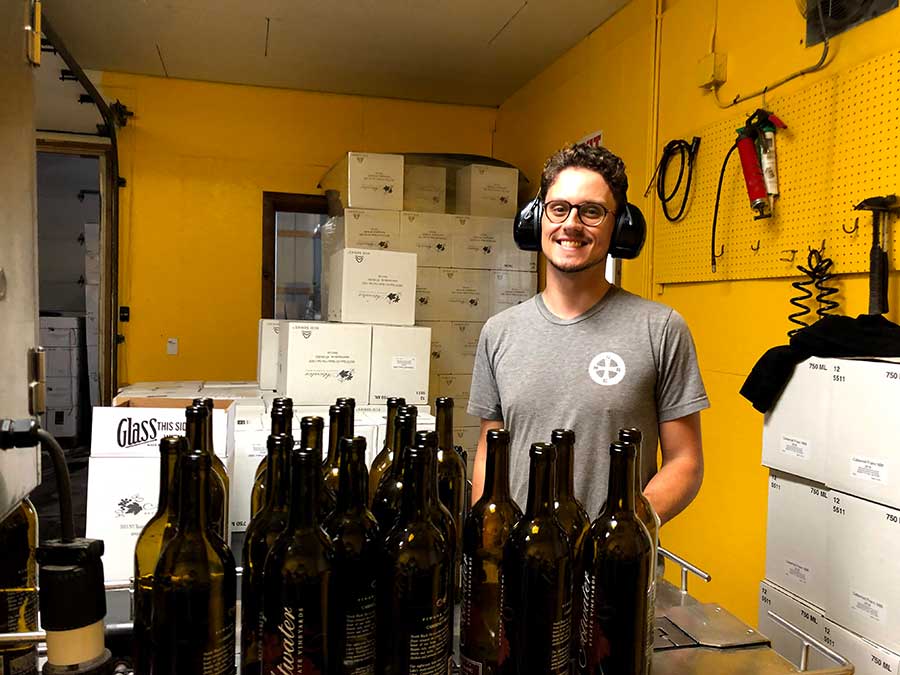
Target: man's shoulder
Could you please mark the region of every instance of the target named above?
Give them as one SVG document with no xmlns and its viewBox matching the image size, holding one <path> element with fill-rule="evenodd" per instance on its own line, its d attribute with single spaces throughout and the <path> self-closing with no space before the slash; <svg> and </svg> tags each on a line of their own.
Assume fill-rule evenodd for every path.
<svg viewBox="0 0 900 675">
<path fill-rule="evenodd" d="M 484 324 L 483 331 L 489 335 L 502 333 L 506 329 L 517 326 L 522 323 L 532 323 L 537 312 L 536 305 L 536 296 L 532 296 L 531 298 L 508 308 L 490 317 Z"/>
<path fill-rule="evenodd" d="M 614 305 L 634 317 L 644 316 L 649 320 L 653 322 L 666 322 L 675 313 L 674 309 L 662 303 L 647 299 L 616 286 L 615 292 L 611 299 Z"/>
</svg>

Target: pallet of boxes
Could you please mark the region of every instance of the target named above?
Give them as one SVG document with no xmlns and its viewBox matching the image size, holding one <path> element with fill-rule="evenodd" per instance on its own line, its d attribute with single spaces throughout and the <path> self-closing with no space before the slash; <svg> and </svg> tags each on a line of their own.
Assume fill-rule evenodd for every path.
<svg viewBox="0 0 900 675">
<path fill-rule="evenodd" d="M 767 413 L 763 433 L 763 464 L 770 469 L 765 579 L 760 585 L 759 630 L 771 638 L 773 648 L 798 666 L 802 647 L 800 640 L 770 618 L 770 610 L 851 661 L 860 675 L 900 672 L 900 414 L 900 363 L 889 360 L 847 359 L 813 357 L 798 365 L 774 408 Z M 833 667 L 832 663 L 814 651 L 809 660 L 810 669 Z"/>
<path fill-rule="evenodd" d="M 534 295 L 537 286 L 536 255 L 519 250 L 512 239 L 512 226 L 517 206 L 519 172 L 514 168 L 481 164 L 464 164 L 434 157 L 350 153 L 324 178 L 322 186 L 338 191 L 343 209 L 324 226 L 321 242 L 329 286 L 323 296 L 330 321 L 366 321 L 386 323 L 382 316 L 393 317 L 412 303 L 403 321 L 415 322 L 418 331 L 430 331 L 430 377 L 425 393 L 427 402 L 442 396 L 454 398 L 456 443 L 473 459 L 481 420 L 466 414 L 475 352 L 483 323 L 491 316 Z M 405 280 L 391 280 L 404 292 L 393 298 L 390 290 L 360 276 L 367 266 L 381 265 L 381 281 L 388 281 L 385 270 L 396 276 L 413 266 L 414 286 L 412 296 L 406 295 Z M 372 372 L 372 402 L 383 400 L 380 396 L 401 395 L 390 386 L 375 384 L 395 377 L 404 368 L 402 360 L 382 363 L 382 372 Z M 373 331 L 373 355 L 376 341 L 402 343 L 401 332 L 383 333 L 378 338 Z M 394 306 L 377 308 L 378 292 Z M 474 461 L 468 463 L 470 475 Z"/>
</svg>

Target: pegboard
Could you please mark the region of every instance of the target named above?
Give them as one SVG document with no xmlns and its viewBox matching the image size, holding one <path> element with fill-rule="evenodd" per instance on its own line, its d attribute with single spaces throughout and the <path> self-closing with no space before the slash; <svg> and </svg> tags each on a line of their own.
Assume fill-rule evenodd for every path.
<svg viewBox="0 0 900 675">
<path fill-rule="evenodd" d="M 869 196 L 900 193 L 900 50 L 882 55 L 785 97 L 768 96 L 764 107 L 784 121 L 788 128 L 777 132 L 776 143 L 780 196 L 776 199 L 771 219 L 753 220 L 736 150 L 732 155 L 724 177 L 717 228 L 716 247 L 724 246 L 724 254 L 717 259 L 717 273 L 710 271 L 710 238 L 716 191 L 722 162 L 747 116 L 736 117 L 697 131 L 702 141 L 695 164 L 692 192 L 684 220 L 672 224 L 663 216 L 658 199 L 654 255 L 655 282 L 670 283 L 797 276 L 796 264 L 805 265 L 810 245 L 816 249 L 825 241 L 825 255 L 834 259 L 834 273 L 868 272 L 871 237 L 871 214 L 852 210 L 853 206 Z M 888 235 L 891 269 L 897 269 L 900 234 L 891 232 L 900 220 L 891 216 Z M 677 161 L 670 166 L 670 175 L 677 175 Z M 843 231 L 853 229 L 858 216 L 858 229 L 850 235 Z"/>
</svg>

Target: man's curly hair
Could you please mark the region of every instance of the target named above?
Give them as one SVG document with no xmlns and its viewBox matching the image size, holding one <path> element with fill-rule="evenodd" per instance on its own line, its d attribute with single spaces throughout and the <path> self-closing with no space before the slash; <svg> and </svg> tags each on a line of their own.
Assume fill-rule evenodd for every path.
<svg viewBox="0 0 900 675">
<path fill-rule="evenodd" d="M 545 162 L 541 178 L 541 199 L 546 200 L 547 192 L 562 171 L 568 168 L 582 168 L 594 171 L 601 174 L 607 183 L 615 199 L 617 210 L 623 208 L 626 202 L 628 185 L 624 162 L 616 155 L 604 147 L 600 146 L 589 146 L 584 144 L 566 145 L 555 153 Z"/>
</svg>

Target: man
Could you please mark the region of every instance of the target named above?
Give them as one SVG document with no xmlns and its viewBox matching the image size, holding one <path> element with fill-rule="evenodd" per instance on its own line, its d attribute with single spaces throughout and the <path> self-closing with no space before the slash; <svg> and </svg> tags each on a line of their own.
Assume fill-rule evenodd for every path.
<svg viewBox="0 0 900 675">
<path fill-rule="evenodd" d="M 541 226 L 541 249 L 548 262 L 544 292 L 491 318 L 481 331 L 467 412 L 481 417 L 481 435 L 475 459 L 473 499 L 478 499 L 483 491 L 487 429 L 506 427 L 511 432 L 510 479 L 513 497 L 522 508 L 526 504 L 530 443 L 549 440 L 553 428 L 571 428 L 576 432 L 575 492 L 593 520 L 606 498 L 609 464 L 608 447 L 622 427 L 638 427 L 644 435 L 642 464 L 639 470 L 645 494 L 664 523 L 682 511 L 695 497 L 702 481 L 703 465 L 699 412 L 709 405 L 699 372 L 693 341 L 683 318 L 669 307 L 640 298 L 608 283 L 605 277 L 605 265 L 617 214 L 626 205 L 627 179 L 623 161 L 606 149 L 578 145 L 561 149 L 546 162 L 542 175 L 540 197 L 544 204 Z M 657 441 L 661 448 L 662 466 L 656 471 Z"/>
</svg>

